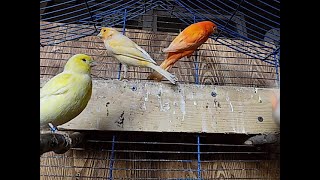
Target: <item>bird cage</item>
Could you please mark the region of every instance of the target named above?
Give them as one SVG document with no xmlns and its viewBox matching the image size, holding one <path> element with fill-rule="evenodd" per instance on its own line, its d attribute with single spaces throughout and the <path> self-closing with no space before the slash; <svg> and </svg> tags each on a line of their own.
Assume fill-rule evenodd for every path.
<svg viewBox="0 0 320 180">
<path fill-rule="evenodd" d="M 72 56 L 80 53 L 89 55 L 99 64 L 92 69 L 93 89 L 91 98 L 86 108 L 77 117 L 65 124 L 59 126 L 59 131 L 81 134 L 81 141 L 66 151 L 46 152 L 40 156 L 41 179 L 170 179 L 180 180 L 202 179 L 279 179 L 279 127 L 273 120 L 270 94 L 279 93 L 280 81 L 280 0 L 258 0 L 254 1 L 238 0 L 107 0 L 40 0 L 40 86 L 62 71 L 67 60 Z M 218 28 L 218 32 L 214 34 L 193 53 L 191 57 L 185 57 L 176 62 L 169 71 L 177 77 L 177 85 L 172 85 L 165 77 L 160 83 L 147 78 L 154 71 L 149 68 L 129 66 L 126 79 L 120 78 L 124 72 L 123 65 L 107 52 L 103 42 L 96 36 L 102 27 L 112 27 L 122 33 L 148 52 L 158 65 L 166 58 L 166 53 L 162 52 L 182 30 L 191 24 L 208 20 L 214 22 Z"/>
</svg>

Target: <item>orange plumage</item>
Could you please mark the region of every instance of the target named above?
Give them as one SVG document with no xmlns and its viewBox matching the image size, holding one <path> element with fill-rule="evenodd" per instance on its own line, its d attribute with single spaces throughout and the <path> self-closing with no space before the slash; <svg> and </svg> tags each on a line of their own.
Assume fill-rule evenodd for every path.
<svg viewBox="0 0 320 180">
<path fill-rule="evenodd" d="M 190 25 L 181 32 L 171 43 L 168 48 L 163 49 L 163 53 L 164 52 L 168 53 L 167 58 L 161 63 L 160 67 L 168 71 L 178 60 L 186 56 L 189 58 L 197 48 L 203 44 L 205 42 L 206 42 L 210 35 L 217 32 L 217 26 L 213 23 L 209 21 L 204 21 L 196 23 Z M 162 77 L 162 75 L 156 72 L 153 72 L 153 73 L 149 75 L 148 79 L 153 79 L 159 81 L 161 81 Z"/>
</svg>

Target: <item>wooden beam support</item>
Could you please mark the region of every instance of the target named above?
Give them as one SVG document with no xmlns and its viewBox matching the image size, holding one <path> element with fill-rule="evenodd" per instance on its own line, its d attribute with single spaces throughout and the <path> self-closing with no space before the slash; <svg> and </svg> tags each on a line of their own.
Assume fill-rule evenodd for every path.
<svg viewBox="0 0 320 180">
<path fill-rule="evenodd" d="M 86 108 L 81 114 L 74 119 L 58 128 L 68 130 L 102 130 L 133 131 L 175 132 L 190 132 L 223 133 L 258 134 L 279 133 L 279 128 L 272 118 L 271 99 L 271 95 L 273 91 L 278 91 L 279 89 L 241 87 L 206 85 L 185 84 L 173 85 L 166 83 L 159 83 L 150 81 L 146 82 L 110 80 L 93 80 L 93 94 Z"/>
</svg>

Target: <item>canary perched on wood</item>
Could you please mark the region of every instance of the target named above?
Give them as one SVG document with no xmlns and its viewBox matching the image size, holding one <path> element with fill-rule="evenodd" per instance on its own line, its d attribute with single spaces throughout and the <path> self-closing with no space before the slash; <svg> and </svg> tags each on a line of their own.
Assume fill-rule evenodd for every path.
<svg viewBox="0 0 320 180">
<path fill-rule="evenodd" d="M 102 27 L 100 32 L 97 36 L 102 39 L 107 50 L 112 56 L 122 63 L 124 67 L 124 78 L 126 77 L 127 71 L 128 66 L 132 66 L 147 67 L 154 69 L 155 71 L 159 73 L 167 79 L 172 83 L 175 84 L 176 80 L 175 76 L 171 74 L 165 70 L 159 67 L 156 63 L 150 56 L 147 52 L 137 45 L 137 44 L 127 37 L 113 28 Z"/>
<path fill-rule="evenodd" d="M 91 67 L 94 63 L 93 64 L 93 60 L 90 56 L 83 54 L 76 54 L 69 59 L 64 67 L 63 72 L 55 76 L 46 83 L 40 90 L 40 128 L 42 128 L 50 123 L 56 126 L 61 125 L 71 120 L 80 114 L 85 108 L 87 104 L 91 97 L 92 91 Z"/>
<path fill-rule="evenodd" d="M 161 63 L 160 67 L 168 71 L 178 60 L 186 56 L 189 58 L 197 48 L 203 44 L 205 42 L 206 42 L 210 35 L 217 32 L 217 26 L 213 23 L 209 21 L 204 21 L 196 23 L 190 25 L 183 30 L 171 43 L 167 48 L 163 49 L 163 53 L 164 52 L 168 53 L 166 59 Z M 148 79 L 153 79 L 159 81 L 161 81 L 162 77 L 162 75 L 156 72 L 154 72 L 148 76 Z"/>
</svg>

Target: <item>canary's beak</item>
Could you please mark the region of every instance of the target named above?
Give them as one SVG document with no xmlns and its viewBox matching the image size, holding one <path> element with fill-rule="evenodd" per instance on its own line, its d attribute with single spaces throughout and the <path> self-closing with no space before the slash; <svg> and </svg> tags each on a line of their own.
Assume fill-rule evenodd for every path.
<svg viewBox="0 0 320 180">
<path fill-rule="evenodd" d="M 102 37 L 101 31 L 97 36 L 100 37 Z"/>
<path fill-rule="evenodd" d="M 217 28 L 218 27 L 214 27 L 213 32 L 213 34 L 218 34 L 219 32 Z"/>
</svg>

